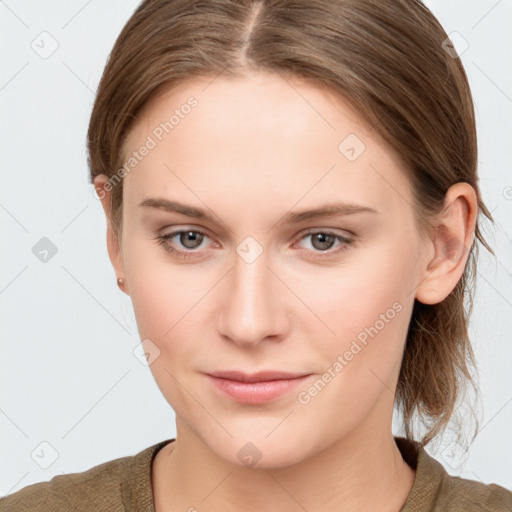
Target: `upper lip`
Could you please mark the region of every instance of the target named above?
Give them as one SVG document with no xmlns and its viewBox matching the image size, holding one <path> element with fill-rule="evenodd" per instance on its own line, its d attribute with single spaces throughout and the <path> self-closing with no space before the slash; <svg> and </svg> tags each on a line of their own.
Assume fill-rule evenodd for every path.
<svg viewBox="0 0 512 512">
<path fill-rule="evenodd" d="M 227 371 L 211 372 L 207 374 L 210 376 L 243 382 L 262 382 L 276 380 L 287 380 L 306 376 L 311 374 L 305 373 L 292 373 L 270 370 L 262 371 L 250 374 L 239 371 Z"/>
</svg>

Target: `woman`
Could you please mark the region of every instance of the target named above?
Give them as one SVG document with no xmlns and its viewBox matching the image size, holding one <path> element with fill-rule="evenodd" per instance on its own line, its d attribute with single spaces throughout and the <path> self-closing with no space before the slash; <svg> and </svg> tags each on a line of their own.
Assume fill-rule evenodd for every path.
<svg viewBox="0 0 512 512">
<path fill-rule="evenodd" d="M 469 315 L 463 304 L 471 295 L 479 240 L 491 253 L 479 229 L 478 212 L 493 220 L 480 195 L 476 175 L 477 147 L 473 104 L 465 72 L 440 24 L 420 1 L 220 0 L 144 0 L 125 26 L 114 47 L 100 83 L 89 126 L 88 144 L 91 178 L 106 215 L 108 252 L 121 289 L 131 297 L 146 358 L 159 388 L 175 412 L 177 435 L 137 454 L 24 488 L 0 501 L 0 510 L 145 510 L 150 511 L 313 510 L 431 511 L 512 510 L 512 493 L 501 486 L 452 477 L 423 448 L 457 419 L 454 406 L 471 379 L 473 356 L 467 330 Z M 405 436 L 393 436 L 391 428 L 395 404 L 401 413 Z M 413 426 L 418 419 L 423 425 L 421 436 Z"/>
</svg>

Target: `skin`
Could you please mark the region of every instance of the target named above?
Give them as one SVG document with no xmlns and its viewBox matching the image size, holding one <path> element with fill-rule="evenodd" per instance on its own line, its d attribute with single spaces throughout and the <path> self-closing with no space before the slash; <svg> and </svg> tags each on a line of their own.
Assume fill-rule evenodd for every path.
<svg viewBox="0 0 512 512">
<path fill-rule="evenodd" d="M 138 117 L 126 141 L 126 155 L 140 148 L 152 130 L 194 95 L 199 104 L 124 178 L 122 239 L 118 245 L 110 223 L 109 198 L 104 174 L 94 180 L 107 220 L 107 247 L 116 275 L 125 277 L 124 291 L 131 296 L 141 340 L 149 338 L 160 353 L 149 366 L 160 389 L 176 414 L 177 440 L 160 451 L 154 459 L 152 480 L 156 511 L 190 510 L 213 511 L 249 510 L 268 511 L 400 510 L 414 484 L 415 472 L 402 459 L 391 430 L 394 394 L 408 327 L 415 299 L 428 304 L 439 303 L 453 290 L 463 273 L 468 254 L 474 235 L 477 201 L 474 189 L 464 182 L 451 187 L 445 197 L 446 213 L 439 218 L 435 236 L 422 238 L 415 224 L 410 184 L 399 159 L 343 99 L 304 81 L 255 72 L 244 78 L 197 78 L 153 97 Z M 203 372 L 237 369 L 250 373 L 266 369 L 312 373 L 303 386 L 269 403 L 254 405 L 236 403 L 213 387 Z M 311 387 L 364 330 L 398 302 L 402 309 L 306 404 L 298 403 L 298 393 Z M 307 220 L 295 225 L 277 223 L 289 212 L 313 208 L 335 201 L 357 202 L 379 211 Z M 218 218 L 215 223 L 138 205 L 145 198 L 159 196 L 209 210 Z M 179 259 L 154 241 L 158 235 L 181 229 L 206 232 L 189 242 L 178 234 L 166 244 L 195 254 L 193 258 Z M 365 144 L 365 150 L 352 162 L 337 147 L 352 132 Z M 250 264 L 235 251 L 248 235 L 255 239 L 263 252 Z M 250 441 L 262 456 L 252 467 L 236 455 Z M 314 233 L 326 232 L 354 237 L 351 245 L 332 237 L 322 243 Z"/>
</svg>

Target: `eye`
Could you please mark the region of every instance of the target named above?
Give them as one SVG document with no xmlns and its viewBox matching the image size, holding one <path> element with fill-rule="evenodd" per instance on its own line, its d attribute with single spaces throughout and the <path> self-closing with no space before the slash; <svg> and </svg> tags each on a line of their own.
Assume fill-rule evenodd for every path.
<svg viewBox="0 0 512 512">
<path fill-rule="evenodd" d="M 312 237 L 311 240 L 311 244 L 314 250 L 307 249 L 307 250 L 312 258 L 319 258 L 333 256 L 345 251 L 354 241 L 353 239 L 330 231 L 316 230 L 318 231 L 311 231 L 305 234 L 301 239 L 302 240 Z M 333 246 L 336 241 L 340 242 L 337 249 L 333 250 L 328 250 Z"/>
<path fill-rule="evenodd" d="M 155 240 L 158 245 L 163 245 L 166 251 L 180 258 L 196 258 L 200 252 L 195 249 L 200 249 L 201 245 L 205 238 L 209 238 L 207 234 L 199 230 L 192 229 L 180 230 L 157 236 Z M 305 234 L 300 239 L 301 241 L 310 237 L 312 241 L 312 249 L 301 249 L 307 253 L 309 258 L 316 258 L 331 257 L 347 250 L 350 244 L 354 243 L 354 239 L 326 230 L 316 230 Z M 176 242 L 173 243 L 169 242 L 176 237 L 178 237 L 178 244 L 186 250 L 181 250 L 176 247 Z M 336 241 L 340 242 L 338 248 L 334 250 L 328 250 L 334 245 Z"/>
<path fill-rule="evenodd" d="M 207 235 L 201 231 L 189 229 L 191 230 L 184 230 L 174 231 L 167 234 L 159 235 L 156 239 L 157 244 L 162 245 L 170 253 L 182 258 L 195 257 L 195 253 L 190 251 L 199 248 L 202 242 Z M 175 244 L 169 243 L 173 238 L 179 236 L 178 241 L 186 250 L 184 251 L 176 249 Z"/>
</svg>

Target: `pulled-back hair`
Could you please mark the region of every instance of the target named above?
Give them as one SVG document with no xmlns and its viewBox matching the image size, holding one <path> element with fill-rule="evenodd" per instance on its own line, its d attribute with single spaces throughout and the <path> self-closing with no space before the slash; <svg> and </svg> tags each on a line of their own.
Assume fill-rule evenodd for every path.
<svg viewBox="0 0 512 512">
<path fill-rule="evenodd" d="M 298 77 L 327 88 L 345 98 L 400 159 L 414 191 L 414 207 L 418 229 L 425 234 L 433 234 L 433 219 L 442 211 L 444 198 L 449 187 L 458 182 L 466 182 L 476 190 L 479 212 L 494 222 L 481 197 L 477 175 L 477 144 L 473 101 L 464 68 L 440 23 L 420 0 L 228 0 L 144 0 L 124 26 L 111 52 L 99 85 L 88 129 L 88 150 L 91 183 L 99 173 L 118 180 L 112 188 L 110 211 L 113 229 L 119 243 L 122 235 L 123 173 L 119 173 L 125 160 L 124 143 L 134 121 L 147 101 L 162 89 L 169 89 L 193 77 L 218 76 L 241 77 L 252 71 L 271 71 L 286 77 Z M 468 334 L 468 324 L 473 304 L 479 241 L 494 255 L 482 235 L 477 217 L 475 235 L 463 275 L 451 293 L 440 304 L 426 305 L 415 300 L 394 401 L 401 411 L 406 438 L 414 438 L 413 422 L 418 419 L 426 430 L 420 441 L 423 446 L 444 430 L 454 414 L 455 407 L 468 384 L 476 388 L 472 371 L 476 365 Z"/>
</svg>

